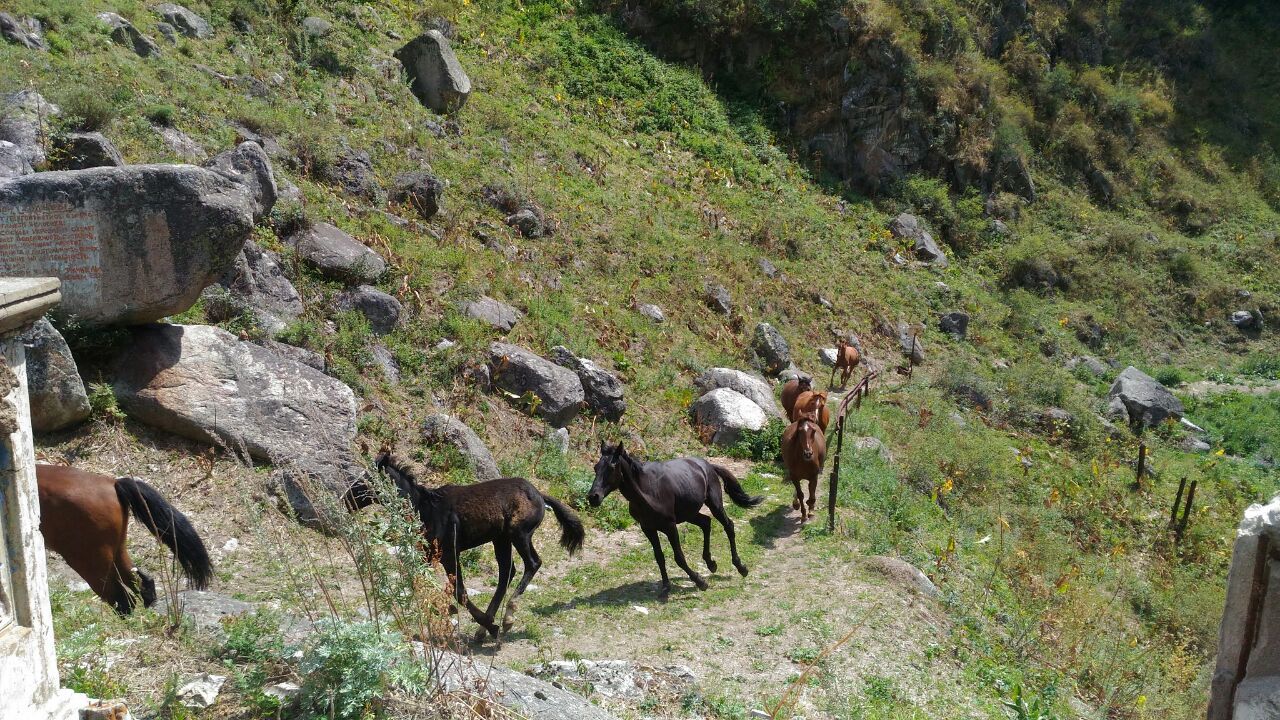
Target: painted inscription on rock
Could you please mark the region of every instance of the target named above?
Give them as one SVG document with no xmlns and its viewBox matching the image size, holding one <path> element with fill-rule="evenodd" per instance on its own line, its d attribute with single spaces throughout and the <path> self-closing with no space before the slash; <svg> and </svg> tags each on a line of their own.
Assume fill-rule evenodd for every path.
<svg viewBox="0 0 1280 720">
<path fill-rule="evenodd" d="M 102 272 L 98 226 L 93 210 L 57 202 L 38 202 L 22 208 L 0 208 L 0 276 L 57 277 L 62 281 L 61 289 L 64 305 L 70 307 L 83 307 L 95 305 L 100 301 Z"/>
</svg>

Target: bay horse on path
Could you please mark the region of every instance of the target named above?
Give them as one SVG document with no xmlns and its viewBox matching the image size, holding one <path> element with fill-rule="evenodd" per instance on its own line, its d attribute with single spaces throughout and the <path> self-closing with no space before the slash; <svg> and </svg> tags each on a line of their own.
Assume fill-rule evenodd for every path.
<svg viewBox="0 0 1280 720">
<path fill-rule="evenodd" d="M 155 584 L 151 577 L 135 567 L 126 547 L 129 512 L 172 551 L 193 589 L 204 589 L 212 577 L 213 568 L 205 546 L 188 519 L 149 485 L 133 477 L 113 477 L 62 466 L 36 464 L 36 473 L 41 519 L 40 529 L 47 547 L 62 557 L 84 580 L 96 594 L 123 615 L 130 614 L 140 596 L 145 607 L 150 607 L 156 600 Z"/>
<path fill-rule="evenodd" d="M 809 415 L 803 415 L 784 430 L 781 441 L 781 451 L 784 463 L 786 479 L 794 485 L 795 495 L 792 507 L 801 512 L 801 525 L 805 524 L 814 511 L 819 477 L 825 460 L 826 442 L 823 432 L 815 419 Z M 809 497 L 806 505 L 802 484 L 804 480 L 808 481 Z"/>
<path fill-rule="evenodd" d="M 827 405 L 828 393 L 809 391 L 799 395 L 792 410 L 789 414 L 788 420 L 795 421 L 804 416 L 809 416 L 816 421 L 824 433 L 829 423 L 830 417 L 830 410 Z"/>
<path fill-rule="evenodd" d="M 812 378 L 806 375 L 801 375 L 786 382 L 783 387 L 781 393 L 781 403 L 786 417 L 790 419 L 797 400 L 803 394 L 812 390 Z"/>
<path fill-rule="evenodd" d="M 702 556 L 710 573 L 716 572 L 717 566 L 710 553 L 711 518 L 700 513 L 705 504 L 715 519 L 723 526 L 729 541 L 732 562 L 742 576 L 748 575 L 748 569 L 738 556 L 734 525 L 724 509 L 723 495 L 727 493 L 736 505 L 746 508 L 757 506 L 763 498 L 749 496 L 729 470 L 702 458 L 683 458 L 662 462 L 639 462 L 628 454 L 620 443 L 614 447 L 602 443 L 601 456 L 595 467 L 595 479 L 588 495 L 588 502 L 598 508 L 609 493 L 617 489 L 629 503 L 629 511 L 649 540 L 661 575 L 660 596 L 665 597 L 670 593 L 670 583 L 658 534 L 662 532 L 669 540 L 676 563 L 687 573 L 699 590 L 707 590 L 708 583 L 688 565 L 680 544 L 678 525 L 687 521 L 702 528 L 704 539 Z"/>
<path fill-rule="evenodd" d="M 848 343 L 843 337 L 838 340 L 836 358 L 828 385 L 833 386 L 835 373 L 838 368 L 841 372 L 841 388 L 847 387 L 847 383 L 855 368 L 861 360 L 861 355 L 856 347 Z"/>
<path fill-rule="evenodd" d="M 572 555 L 580 549 L 585 539 L 584 527 L 578 517 L 564 503 L 542 493 L 524 478 L 502 478 L 464 486 L 445 485 L 432 489 L 422 486 L 408 470 L 396 464 L 388 451 L 383 451 L 375 459 L 376 468 L 394 482 L 400 494 L 409 500 L 421 520 L 426 541 L 438 543 L 441 563 L 447 575 L 453 579 L 455 598 L 483 628 L 475 637 L 478 642 L 487 630 L 495 639 L 500 632 L 494 617 L 514 575 L 513 546 L 523 562 L 523 575 L 505 609 L 501 632 L 510 630 L 517 602 L 543 563 L 532 543 L 533 533 L 543 521 L 546 507 L 550 507 L 562 529 L 560 544 Z M 492 542 L 499 573 L 496 589 L 486 610 L 482 612 L 473 604 L 465 590 L 459 556 L 460 552 Z M 356 500 L 366 506 L 372 501 L 371 497 Z"/>
</svg>

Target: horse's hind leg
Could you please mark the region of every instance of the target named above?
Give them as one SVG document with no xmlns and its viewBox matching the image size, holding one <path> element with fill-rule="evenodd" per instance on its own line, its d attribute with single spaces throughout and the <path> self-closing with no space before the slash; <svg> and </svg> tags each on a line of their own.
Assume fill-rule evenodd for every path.
<svg viewBox="0 0 1280 720">
<path fill-rule="evenodd" d="M 512 541 L 523 562 L 523 575 L 505 609 L 502 624 L 502 632 L 509 631 L 513 623 L 512 617 L 517 608 L 517 602 L 522 595 L 541 566 L 541 560 L 536 550 L 533 546 L 531 534 L 527 535 L 517 535 Z"/>
<path fill-rule="evenodd" d="M 668 595 L 670 590 L 670 583 L 665 563 L 665 559 L 661 546 L 657 531 L 650 528 L 643 528 L 643 531 L 651 543 L 656 563 L 660 571 L 661 579 L 660 596 L 664 597 Z"/>
<path fill-rule="evenodd" d="M 708 583 L 689 566 L 682 550 L 679 537 L 678 527 L 675 523 L 664 530 L 671 544 L 674 557 L 677 563 L 693 581 L 698 588 L 705 591 L 708 587 Z"/>
<path fill-rule="evenodd" d="M 451 543 L 442 543 L 440 560 L 446 574 L 454 579 L 454 590 L 455 600 L 460 604 L 465 606 L 475 621 L 496 636 L 497 628 L 491 617 L 487 617 L 476 607 L 467 594 L 464 586 L 462 570 L 457 560 L 457 552 Z"/>
<path fill-rule="evenodd" d="M 702 556 L 707 567 L 711 573 L 715 573 L 717 568 L 717 564 L 711 556 L 710 549 L 711 519 L 699 513 L 690 521 L 702 529 L 703 535 L 703 552 Z"/>
<path fill-rule="evenodd" d="M 747 568 L 740 558 L 736 546 L 736 540 L 734 524 L 725 511 L 722 501 L 714 504 L 710 504 L 709 508 L 713 515 L 723 526 L 729 541 L 732 562 L 742 576 L 746 576 L 749 573 Z"/>
</svg>

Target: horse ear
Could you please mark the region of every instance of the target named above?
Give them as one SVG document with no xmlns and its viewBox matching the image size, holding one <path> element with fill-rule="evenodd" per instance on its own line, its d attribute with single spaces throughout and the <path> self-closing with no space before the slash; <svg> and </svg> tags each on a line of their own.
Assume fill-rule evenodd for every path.
<svg viewBox="0 0 1280 720">
<path fill-rule="evenodd" d="M 620 440 L 616 447 L 615 454 L 620 456 L 625 455 L 625 453 L 622 440 L 621 442 Z"/>
<path fill-rule="evenodd" d="M 602 439 L 600 451 L 602 455 L 609 453 L 609 447 L 607 441 L 603 440 Z"/>
</svg>

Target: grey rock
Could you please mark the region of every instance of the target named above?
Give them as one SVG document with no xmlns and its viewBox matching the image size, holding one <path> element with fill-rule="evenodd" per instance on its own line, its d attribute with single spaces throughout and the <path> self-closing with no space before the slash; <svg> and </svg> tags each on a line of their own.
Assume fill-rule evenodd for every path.
<svg viewBox="0 0 1280 720">
<path fill-rule="evenodd" d="M 0 36 L 9 42 L 20 45 L 32 50 L 48 51 L 49 47 L 43 36 L 41 23 L 34 18 L 27 17 L 20 20 L 9 13 L 0 12 Z"/>
<path fill-rule="evenodd" d="M 53 137 L 54 152 L 52 165 L 54 170 L 79 170 L 98 167 L 117 167 L 125 165 L 123 158 L 110 141 L 99 132 L 73 132 Z"/>
<path fill-rule="evenodd" d="M 767 375 L 776 376 L 791 364 L 791 353 L 789 345 L 783 336 L 775 327 L 768 323 L 761 322 L 757 324 L 753 332 L 750 349 L 760 361 L 763 370 Z"/>
<path fill-rule="evenodd" d="M 534 720 L 617 720 L 616 716 L 567 690 L 559 683 L 554 683 L 480 660 L 432 648 L 425 651 L 432 653 L 432 667 L 437 668 L 441 684 L 446 692 L 463 691 L 474 694 L 478 687 L 493 702 L 507 708 L 517 716 Z"/>
<path fill-rule="evenodd" d="M 704 289 L 704 301 L 712 310 L 722 315 L 728 316 L 732 314 L 733 308 L 732 299 L 727 289 L 718 284 L 708 283 Z"/>
<path fill-rule="evenodd" d="M 778 376 L 777 379 L 780 384 L 784 384 L 794 379 L 806 378 L 812 381 L 813 378 L 811 374 L 801 370 L 793 364 L 784 369 Z"/>
<path fill-rule="evenodd" d="M 402 64 L 411 83 L 412 92 L 424 106 L 438 113 L 449 114 L 459 112 L 465 104 L 472 90 L 471 82 L 456 57 L 447 38 L 437 30 L 429 30 L 396 51 L 395 56 Z"/>
<path fill-rule="evenodd" d="M 910 240 L 913 244 L 914 253 L 919 260 L 945 268 L 949 264 L 944 252 L 938 246 L 931 235 L 916 216 L 906 213 L 898 215 L 890 224 L 889 229 L 894 238 Z"/>
<path fill-rule="evenodd" d="M 264 149 L 258 143 L 247 141 L 238 144 L 235 148 L 219 154 L 205 162 L 203 166 L 247 187 L 255 201 L 254 219 L 260 222 L 269 214 L 277 201 L 278 191 L 270 161 Z"/>
<path fill-rule="evenodd" d="M 145 58 L 160 55 L 160 49 L 154 41 L 144 35 L 128 20 L 114 12 L 103 12 L 96 15 L 97 19 L 107 28 L 113 41 L 130 49 L 139 56 Z"/>
<path fill-rule="evenodd" d="M 505 334 L 510 332 L 519 321 L 523 319 L 524 314 L 517 309 L 487 296 L 481 298 L 460 303 L 459 310 L 468 317 L 481 321 Z"/>
<path fill-rule="evenodd" d="M 660 307 L 653 304 L 644 303 L 638 305 L 636 309 L 640 314 L 652 320 L 656 323 L 661 323 L 665 322 L 665 315 Z"/>
<path fill-rule="evenodd" d="M 142 423 L 276 465 L 273 489 L 284 494 L 297 518 L 308 525 L 326 525 L 342 498 L 363 474 L 350 449 L 356 433 L 357 404 L 348 386 L 308 366 L 251 343 L 238 341 L 233 335 L 215 327 L 158 324 L 132 329 L 132 343 L 116 363 L 114 389 L 121 405 L 130 416 Z"/>
<path fill-rule="evenodd" d="M 694 382 L 695 387 L 703 394 L 719 388 L 731 389 L 749 399 L 771 416 L 783 418 L 783 411 L 774 396 L 772 389 L 767 382 L 763 379 L 735 369 L 718 367 L 705 370 Z"/>
<path fill-rule="evenodd" d="M 737 442 L 743 430 L 760 430 L 767 424 L 767 417 L 764 410 L 749 398 L 729 388 L 721 387 L 708 392 L 695 401 L 691 407 L 694 423 L 705 434 L 705 438 L 716 445 L 729 446 Z"/>
<path fill-rule="evenodd" d="M 921 571 L 909 563 L 898 558 L 882 556 L 872 556 L 865 561 L 868 567 L 904 589 L 913 591 L 932 599 L 938 599 L 942 597 L 941 593 L 931 580 Z"/>
<path fill-rule="evenodd" d="M 585 393 L 581 382 L 576 373 L 555 364 L 519 346 L 495 342 L 489 347 L 489 365 L 492 375 L 492 382 L 496 387 L 518 396 L 531 392 L 540 400 L 536 411 L 554 427 L 563 427 L 573 420 L 580 411 L 585 399 Z"/>
<path fill-rule="evenodd" d="M 383 375 L 386 382 L 392 385 L 397 385 L 400 381 L 400 367 L 398 362 L 389 349 L 384 345 L 379 343 L 372 346 L 371 352 L 374 362 L 379 368 Z"/>
<path fill-rule="evenodd" d="M 429 220 L 439 212 L 441 199 L 445 186 L 443 182 L 428 171 L 415 171 L 396 176 L 392 197 L 395 201 L 405 203 L 414 208 L 422 218 Z"/>
<path fill-rule="evenodd" d="M 1109 373 L 1110 369 L 1108 365 L 1095 356 L 1088 355 L 1072 357 L 1066 364 L 1067 370 L 1073 370 L 1078 367 L 1083 367 L 1091 374 L 1097 377 L 1104 376 Z"/>
<path fill-rule="evenodd" d="M 967 329 L 969 322 L 969 318 L 968 314 L 960 311 L 953 311 L 940 315 L 939 320 L 939 326 L 942 331 L 950 335 L 957 340 L 963 340 L 967 335 Z"/>
<path fill-rule="evenodd" d="M 226 680 L 226 676 L 203 673 L 186 683 L 176 691 L 176 696 L 180 703 L 186 707 L 200 709 L 207 708 L 213 705 L 216 701 L 220 691 Z"/>
<path fill-rule="evenodd" d="M 874 452 L 886 463 L 892 463 L 894 458 L 891 452 L 883 442 L 877 438 L 869 436 L 852 437 L 852 445 L 856 451 L 863 452 Z M 958 424 L 963 427 L 963 418 L 961 415 L 961 422 Z"/>
<path fill-rule="evenodd" d="M 31 174 L 34 170 L 31 166 L 25 154 L 19 146 L 6 140 L 0 140 L 0 180 Z"/>
<path fill-rule="evenodd" d="M 1185 452 L 1206 453 L 1211 451 L 1211 446 L 1206 442 L 1200 439 L 1192 437 L 1185 437 L 1178 446 Z"/>
<path fill-rule="evenodd" d="M 819 350 L 819 358 L 821 363 L 827 367 L 834 367 L 838 358 L 838 348 L 824 348 Z"/>
<path fill-rule="evenodd" d="M 403 314 L 403 306 L 396 298 L 371 286 L 361 285 L 341 293 L 335 300 L 335 308 L 340 311 L 357 311 L 366 317 L 373 332 L 380 335 L 389 333 L 399 325 Z"/>
<path fill-rule="evenodd" d="M 261 690 L 264 695 L 276 699 L 283 705 L 288 703 L 301 694 L 301 686 L 292 682 L 286 681 L 280 683 L 264 686 Z"/>
<path fill-rule="evenodd" d="M 327 278 L 356 283 L 374 281 L 383 275 L 387 268 L 386 262 L 378 253 L 358 242 L 348 234 L 328 223 L 317 223 L 311 227 L 300 230 L 286 240 L 297 252 L 300 258 Z"/>
<path fill-rule="evenodd" d="M 310 37 L 319 38 L 329 34 L 332 30 L 332 24 L 326 19 L 316 16 L 308 16 L 302 20 L 300 27 L 304 33 Z"/>
<path fill-rule="evenodd" d="M 913 364 L 919 365 L 925 363 L 925 353 L 923 340 L 917 336 L 913 336 L 913 327 L 904 321 L 899 321 L 894 328 L 903 355 L 908 356 Z"/>
<path fill-rule="evenodd" d="M 624 397 L 624 386 L 620 379 L 591 360 L 577 357 L 564 346 L 555 346 L 551 352 L 551 358 L 556 364 L 569 369 L 576 373 L 583 387 L 587 406 L 596 414 L 609 420 L 618 420 L 625 413 L 627 406 Z"/>
<path fill-rule="evenodd" d="M 324 356 L 319 353 L 308 349 L 290 345 L 267 338 L 255 339 L 254 343 L 283 357 L 308 366 L 322 372 L 326 372 L 326 362 Z"/>
<path fill-rule="evenodd" d="M 557 428 L 549 430 L 546 437 L 548 442 L 562 455 L 567 454 L 570 446 L 570 437 L 567 428 Z"/>
<path fill-rule="evenodd" d="M 0 226 L 0 245 L 13 241 L 23 251 L 0 253 L 0 276 L 58 276 L 62 281 L 62 310 L 89 325 L 145 323 L 184 311 L 195 302 L 204 288 L 228 271 L 252 231 L 254 200 L 245 187 L 209 170 L 185 165 L 135 165 L 126 167 L 35 173 L 0 184 L 0 212 L 14 223 Z M 59 243 L 49 246 L 47 236 L 58 237 Z"/>
<path fill-rule="evenodd" d="M 1128 410 L 1122 399 L 1118 397 L 1110 397 L 1104 413 L 1104 419 L 1114 422 L 1129 422 Z"/>
<path fill-rule="evenodd" d="M 29 166 L 40 169 L 46 161 L 44 142 L 51 134 L 51 120 L 61 114 L 61 109 L 31 88 L 4 96 L 0 104 L 0 140 L 11 142 L 18 147 Z"/>
<path fill-rule="evenodd" d="M 178 41 L 178 32 L 176 28 L 167 22 L 156 22 L 155 27 L 156 31 L 171 45 L 176 45 Z"/>
<path fill-rule="evenodd" d="M 545 223 L 540 209 L 530 206 L 525 206 L 503 219 L 506 224 L 516 229 L 524 238 L 539 238 L 546 234 Z"/>
<path fill-rule="evenodd" d="M 189 136 L 173 127 L 161 126 L 154 126 L 155 130 L 169 149 L 182 159 L 189 162 L 201 159 L 206 155 L 205 149 Z"/>
<path fill-rule="evenodd" d="M 160 17 L 175 28 L 183 35 L 190 38 L 203 39 L 212 36 L 212 29 L 208 22 L 201 16 L 181 5 L 172 3 L 162 3 L 153 7 L 153 11 Z"/>
<path fill-rule="evenodd" d="M 447 339 L 442 339 L 435 345 L 433 349 L 438 352 L 444 352 L 457 346 L 457 342 L 446 338 Z"/>
<path fill-rule="evenodd" d="M 1054 407 L 1051 407 L 1044 410 L 1041 414 L 1041 423 L 1045 430 L 1052 433 L 1056 433 L 1065 434 L 1069 433 L 1076 424 L 1076 419 L 1071 413 L 1063 409 Z"/>
<path fill-rule="evenodd" d="M 761 271 L 765 276 L 771 279 L 778 278 L 779 272 L 772 262 L 765 258 L 759 258 L 758 264 Z"/>
<path fill-rule="evenodd" d="M 696 679 L 688 669 L 681 666 L 672 666 L 663 670 L 640 666 L 627 660 L 593 660 L 583 659 L 552 661 L 536 665 L 530 670 L 534 676 L 552 680 L 567 680 L 571 683 L 588 686 L 593 694 L 597 694 L 610 699 L 634 701 L 642 700 L 652 686 L 688 683 Z"/>
<path fill-rule="evenodd" d="M 1263 325 L 1262 321 L 1262 317 L 1260 312 L 1245 310 L 1239 310 L 1233 312 L 1230 318 L 1230 323 L 1241 330 L 1262 330 Z"/>
<path fill-rule="evenodd" d="M 339 187 L 348 194 L 373 200 L 377 198 L 380 192 L 376 183 L 371 158 L 366 151 L 354 149 L 343 145 L 336 154 L 332 162 L 319 169 L 318 176 L 324 181 Z"/>
<path fill-rule="evenodd" d="M 263 605 L 237 600 L 227 595 L 208 591 L 183 590 L 176 593 L 178 613 L 200 633 L 217 638 L 225 637 L 225 621 L 253 612 Z M 311 623 L 304 619 L 285 615 L 280 617 L 278 629 L 286 643 L 295 644 L 306 638 L 313 630 Z M 169 596 L 162 593 L 155 607 L 156 612 L 164 614 L 169 611 Z"/>
<path fill-rule="evenodd" d="M 20 337 L 25 349 L 29 399 L 32 427 L 37 433 L 53 432 L 76 425 L 89 417 L 91 411 L 85 388 L 74 359 L 64 339 L 46 318 L 40 318 Z"/>
<path fill-rule="evenodd" d="M 444 414 L 435 414 L 427 418 L 422 427 L 422 438 L 425 445 L 430 446 L 446 445 L 457 450 L 466 461 L 478 480 L 482 481 L 496 479 L 502 476 L 487 446 L 471 428 L 457 418 Z"/>
<path fill-rule="evenodd" d="M 203 294 L 207 316 L 214 322 L 224 322 L 245 312 L 252 312 L 258 325 L 270 335 L 275 335 L 300 316 L 304 309 L 301 296 L 285 274 L 276 255 L 263 249 L 251 240 L 245 243 L 232 268 L 219 280 L 219 284 L 206 289 Z M 221 293 L 211 292 L 221 288 Z"/>
<path fill-rule="evenodd" d="M 1129 365 L 1119 376 L 1113 384 L 1108 394 L 1108 399 L 1121 401 L 1126 409 L 1128 422 L 1135 427 L 1148 427 L 1157 425 L 1171 418 L 1176 420 L 1184 414 L 1184 408 L 1181 402 L 1166 388 L 1153 378 L 1134 367 Z"/>
</svg>

